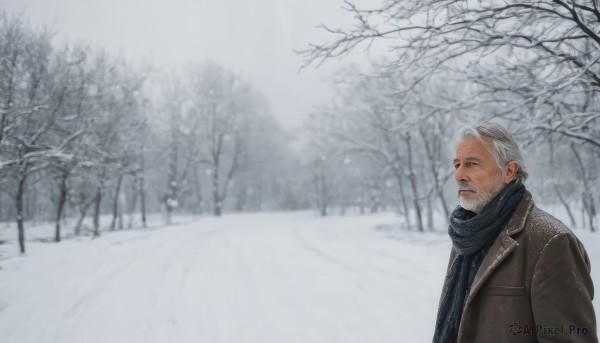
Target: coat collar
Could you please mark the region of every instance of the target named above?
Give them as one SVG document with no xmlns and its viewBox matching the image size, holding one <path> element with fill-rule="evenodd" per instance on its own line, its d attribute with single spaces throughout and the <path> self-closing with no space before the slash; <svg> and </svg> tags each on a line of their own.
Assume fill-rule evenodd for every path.
<svg viewBox="0 0 600 343">
<path fill-rule="evenodd" d="M 514 213 L 505 227 L 500 233 L 488 251 L 476 275 L 472 285 L 471 290 L 467 298 L 464 311 L 466 311 L 470 303 L 482 286 L 492 273 L 506 258 L 514 249 L 518 244 L 512 237 L 523 230 L 528 216 L 534 206 L 534 204 L 531 193 L 526 190 L 521 201 L 517 206 Z"/>
</svg>

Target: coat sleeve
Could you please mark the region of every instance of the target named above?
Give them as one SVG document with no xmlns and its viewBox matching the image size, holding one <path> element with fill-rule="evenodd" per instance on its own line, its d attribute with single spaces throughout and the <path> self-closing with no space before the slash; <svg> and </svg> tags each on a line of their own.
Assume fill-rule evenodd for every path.
<svg viewBox="0 0 600 343">
<path fill-rule="evenodd" d="M 531 287 L 531 297 L 533 314 L 536 326 L 543 331 L 537 333 L 537 337 L 540 343 L 559 342 L 565 342 L 598 343 L 595 314 L 592 302 L 594 294 L 593 285 L 590 273 L 590 264 L 588 256 L 581 242 L 571 233 L 560 233 L 549 240 L 542 250 L 535 267 Z"/>
</svg>

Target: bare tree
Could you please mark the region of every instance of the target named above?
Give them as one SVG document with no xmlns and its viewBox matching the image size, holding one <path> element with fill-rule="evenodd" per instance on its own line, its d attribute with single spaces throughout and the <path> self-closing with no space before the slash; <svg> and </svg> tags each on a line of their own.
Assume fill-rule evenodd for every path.
<svg viewBox="0 0 600 343">
<path fill-rule="evenodd" d="M 346 28 L 322 27 L 333 35 L 330 42 L 312 44 L 305 50 L 299 51 L 305 58 L 305 66 L 344 56 L 360 45 L 386 44 L 391 52 L 382 65 L 396 75 L 411 75 L 404 89 L 410 90 L 426 84 L 446 82 L 447 87 L 436 94 L 437 106 L 460 109 L 463 117 L 481 120 L 501 118 L 529 143 L 534 140 L 549 140 L 559 136 L 563 142 L 588 145 L 594 150 L 578 149 L 582 161 L 593 159 L 600 147 L 599 103 L 600 71 L 599 39 L 600 12 L 595 2 L 543 0 L 534 2 L 522 1 L 467 2 L 454 0 L 416 1 L 386 0 L 368 9 L 362 9 L 350 0 L 345 0 L 345 9 L 355 17 L 355 24 Z M 580 200 L 588 213 L 595 213 L 595 193 Z M 462 89 L 463 93 L 453 97 L 447 95 L 454 86 Z M 531 130 L 537 131 L 536 137 L 532 137 Z M 432 178 L 437 181 L 444 173 Z M 431 146 L 425 146 L 429 154 Z M 587 174 L 592 166 L 586 166 Z"/>
<path fill-rule="evenodd" d="M 213 212 L 214 216 L 221 216 L 229 185 L 239 166 L 239 159 L 242 147 L 241 142 L 240 122 L 244 97 L 248 94 L 248 90 L 238 77 L 226 71 L 221 66 L 210 63 L 198 69 L 192 75 L 192 93 L 194 104 L 194 112 L 200 120 L 200 128 L 206 149 L 204 162 L 208 164 L 212 181 L 212 192 Z"/>
<path fill-rule="evenodd" d="M 9 69 L 7 73 L 12 77 L 6 89 L 3 123 L 3 159 L 2 166 L 15 181 L 14 197 L 16 209 L 16 218 L 19 235 L 20 252 L 25 254 L 24 219 L 24 201 L 28 178 L 44 169 L 52 162 L 56 164 L 66 163 L 73 157 L 65 152 L 70 145 L 85 132 L 80 130 L 65 133 L 64 126 L 69 120 L 64 111 L 71 68 L 73 64 L 59 54 L 55 56 L 50 43 L 51 34 L 47 31 L 32 32 L 17 19 L 5 24 L 4 28 L 11 32 L 22 32 L 22 35 L 8 34 L 9 37 L 21 39 L 22 49 L 18 50 L 18 44 L 8 45 L 15 49 L 7 50 Z M 59 203 L 59 207 L 64 206 L 64 195 L 60 195 Z M 22 80 L 16 84 L 15 80 Z"/>
</svg>

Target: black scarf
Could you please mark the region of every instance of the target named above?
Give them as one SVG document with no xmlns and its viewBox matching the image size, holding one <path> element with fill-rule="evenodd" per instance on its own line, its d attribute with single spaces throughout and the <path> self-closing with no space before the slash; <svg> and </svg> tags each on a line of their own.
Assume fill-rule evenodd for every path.
<svg viewBox="0 0 600 343">
<path fill-rule="evenodd" d="M 523 196 L 525 188 L 521 182 L 514 180 L 503 188 L 499 193 L 478 215 L 459 206 L 453 211 L 449 219 L 450 223 L 448 231 L 457 254 L 449 270 L 445 280 L 446 292 L 440 304 L 438 312 L 433 343 L 451 343 L 457 340 L 458 331 L 463 309 L 474 279 L 489 248 L 513 213 Z"/>
</svg>

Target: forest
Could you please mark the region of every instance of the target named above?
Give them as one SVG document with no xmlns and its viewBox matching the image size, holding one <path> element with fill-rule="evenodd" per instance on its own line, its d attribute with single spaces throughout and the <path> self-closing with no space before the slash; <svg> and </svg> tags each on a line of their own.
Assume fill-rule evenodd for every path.
<svg viewBox="0 0 600 343">
<path fill-rule="evenodd" d="M 270 110 L 267 99 L 248 80 L 215 61 L 200 62 L 169 70 L 130 60 L 83 42 L 60 42 L 54 30 L 30 26 L 25 15 L 0 14 L 0 222 L 16 223 L 21 253 L 25 252 L 27 226 L 52 221 L 54 242 L 73 235 L 99 236 L 102 232 L 146 225 L 148 213 L 161 213 L 168 224 L 178 214 L 217 216 L 238 212 L 313 210 L 320 216 L 395 211 L 403 228 L 419 231 L 445 230 L 435 225 L 435 218 L 448 216 L 456 204 L 451 158 L 454 132 L 463 124 L 479 121 L 499 121 L 513 133 L 522 148 L 530 178 L 526 184 L 538 203 L 565 211 L 570 226 L 598 231 L 597 205 L 600 200 L 600 118 L 599 11 L 594 1 L 590 6 L 574 1 L 494 1 L 487 3 L 472 1 L 385 1 L 378 7 L 364 8 L 348 0 L 343 8 L 355 18 L 353 26 L 336 28 L 323 25 L 331 40 L 310 43 L 298 52 L 308 69 L 378 45 L 388 51 L 369 67 L 350 65 L 342 67 L 329 79 L 336 89 L 335 96 L 312 110 L 301 130 L 284 129 Z"/>
</svg>

